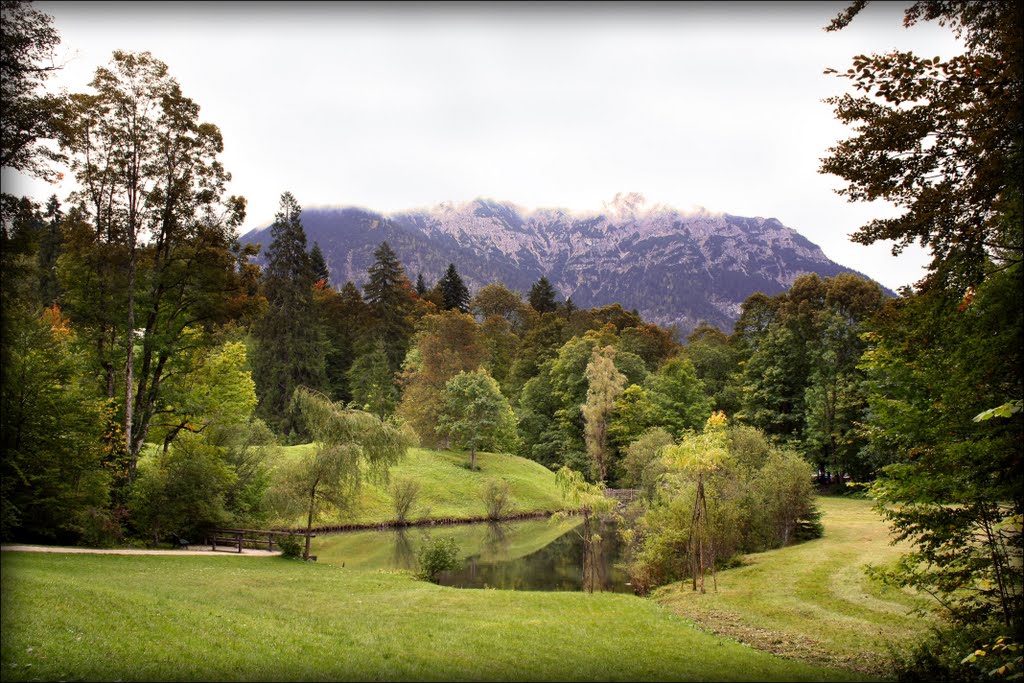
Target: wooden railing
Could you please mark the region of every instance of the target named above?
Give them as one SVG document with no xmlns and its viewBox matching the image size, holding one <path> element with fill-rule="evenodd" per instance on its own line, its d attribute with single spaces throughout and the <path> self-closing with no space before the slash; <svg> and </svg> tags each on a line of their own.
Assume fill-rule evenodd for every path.
<svg viewBox="0 0 1024 683">
<path fill-rule="evenodd" d="M 274 548 L 275 538 L 282 536 L 298 536 L 303 535 L 293 532 L 283 531 L 223 528 L 216 528 L 209 532 L 206 539 L 206 544 L 211 546 L 212 551 L 231 549 L 238 553 L 242 552 L 243 546 L 260 548 L 264 547 L 271 552 Z M 316 533 L 310 536 L 315 537 Z"/>
<path fill-rule="evenodd" d="M 640 489 L 604 489 L 604 495 L 607 497 L 612 498 L 621 503 L 631 502 L 640 496 Z"/>
</svg>

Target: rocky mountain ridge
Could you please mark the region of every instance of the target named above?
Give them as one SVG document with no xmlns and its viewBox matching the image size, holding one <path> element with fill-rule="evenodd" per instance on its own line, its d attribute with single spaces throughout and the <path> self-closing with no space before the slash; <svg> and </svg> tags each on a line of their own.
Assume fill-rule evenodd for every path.
<svg viewBox="0 0 1024 683">
<path fill-rule="evenodd" d="M 703 211 L 683 212 L 666 206 L 645 207 L 641 195 L 619 195 L 599 212 L 582 214 L 559 209 L 524 210 L 510 203 L 481 199 L 461 204 L 443 203 L 429 209 L 382 214 L 359 208 L 314 208 L 303 210 L 302 220 L 310 244 L 318 242 L 330 269 L 332 285 L 339 287 L 349 280 L 361 286 L 378 244 L 388 240 L 413 282 L 421 272 L 429 286 L 439 278 L 449 263 L 454 263 L 472 292 L 490 282 L 499 281 L 524 294 L 539 277 L 546 276 L 564 299 L 571 296 L 576 306 L 587 307 L 618 303 L 661 325 L 677 325 L 684 335 L 703 320 L 730 331 L 744 298 L 757 291 L 772 295 L 785 290 L 798 275 L 814 271 L 825 278 L 852 271 L 828 259 L 816 245 L 774 218 L 749 218 Z M 243 235 L 243 242 L 270 243 L 269 226 Z"/>
</svg>

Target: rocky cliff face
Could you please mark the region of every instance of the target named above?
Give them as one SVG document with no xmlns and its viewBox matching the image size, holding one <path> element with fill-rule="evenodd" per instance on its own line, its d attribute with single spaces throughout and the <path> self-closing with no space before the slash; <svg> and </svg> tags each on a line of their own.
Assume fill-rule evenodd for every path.
<svg viewBox="0 0 1024 683">
<path fill-rule="evenodd" d="M 730 331 L 743 299 L 758 290 L 770 295 L 783 291 L 801 274 L 815 272 L 825 278 L 852 271 L 828 260 L 818 247 L 774 218 L 749 218 L 704 212 L 686 213 L 663 206 L 644 208 L 642 197 L 632 194 L 618 197 L 599 212 L 580 214 L 550 208 L 527 212 L 509 203 L 480 199 L 464 204 L 443 203 L 429 210 L 382 214 L 356 208 L 303 210 L 302 219 L 310 245 L 318 241 L 330 268 L 332 284 L 340 286 L 349 279 L 361 286 L 375 250 L 386 239 L 396 252 L 413 282 L 421 272 L 429 286 L 441 276 L 449 263 L 454 263 L 472 291 L 495 280 L 523 293 L 544 274 L 560 294 L 582 308 L 616 303 L 662 325 L 677 325 L 684 335 L 703 320 Z M 270 243 L 269 227 L 246 234 L 242 241 Z"/>
</svg>

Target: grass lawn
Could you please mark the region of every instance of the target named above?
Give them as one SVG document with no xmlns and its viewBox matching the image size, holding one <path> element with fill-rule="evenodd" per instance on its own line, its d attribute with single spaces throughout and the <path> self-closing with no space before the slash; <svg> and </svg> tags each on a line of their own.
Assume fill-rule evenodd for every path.
<svg viewBox="0 0 1024 683">
<path fill-rule="evenodd" d="M 417 480 L 420 485 L 419 497 L 410 516 L 410 520 L 484 518 L 487 512 L 479 495 L 482 486 L 489 478 L 504 479 L 511 483 L 512 512 L 531 512 L 554 511 L 562 508 L 564 504 L 553 472 L 536 462 L 512 455 L 481 453 L 476 455 L 477 471 L 468 470 L 469 453 L 411 448 L 405 458 L 391 470 L 391 477 L 403 476 Z M 363 524 L 379 524 L 393 521 L 395 516 L 387 487 L 364 481 L 360 499 L 350 513 L 326 512 L 318 518 L 318 525 Z M 307 444 L 284 448 L 282 458 L 295 457 L 313 447 Z M 305 527 L 305 519 L 298 517 L 292 520 L 275 520 L 271 525 Z"/>
<path fill-rule="evenodd" d="M 840 665 L 864 671 L 884 673 L 889 647 L 904 647 L 927 631 L 931 619 L 910 614 L 914 607 L 933 604 L 923 597 L 886 587 L 868 579 L 863 572 L 864 564 L 891 564 L 902 550 L 889 544 L 889 529 L 867 500 L 821 496 L 817 501 L 824 514 L 825 537 L 779 550 L 745 556 L 743 566 L 718 573 L 718 592 L 702 594 L 693 592 L 689 583 L 664 587 L 654 595 L 656 601 L 680 615 L 693 619 L 710 631 L 809 662 Z"/>
<path fill-rule="evenodd" d="M 4 680 L 365 680 L 857 680 L 856 674 L 783 659 L 695 629 L 691 623 L 652 601 L 626 595 L 453 589 L 416 581 L 405 574 L 365 571 L 277 558 L 83 555 L 4 552 L 2 556 L 2 671 Z"/>
</svg>

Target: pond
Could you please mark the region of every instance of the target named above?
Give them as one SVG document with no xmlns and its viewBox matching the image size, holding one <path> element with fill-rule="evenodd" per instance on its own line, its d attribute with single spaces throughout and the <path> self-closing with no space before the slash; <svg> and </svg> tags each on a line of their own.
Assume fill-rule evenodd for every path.
<svg viewBox="0 0 1024 683">
<path fill-rule="evenodd" d="M 319 561 L 359 569 L 396 569 L 417 570 L 417 551 L 426 540 L 435 537 L 453 537 L 460 550 L 462 563 L 458 569 L 440 574 L 439 584 L 462 588 L 487 588 L 544 591 L 583 591 L 584 574 L 582 518 L 574 517 L 557 522 L 541 519 L 507 522 L 342 532 L 322 535 L 315 539 L 313 551 Z M 600 531 L 602 539 L 595 568 L 587 567 L 588 576 L 594 576 L 595 590 L 632 593 L 625 571 L 615 565 L 621 558 L 622 545 L 613 526 L 605 524 Z"/>
</svg>

